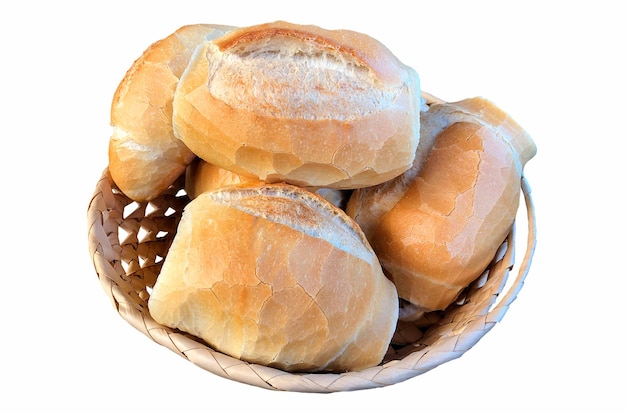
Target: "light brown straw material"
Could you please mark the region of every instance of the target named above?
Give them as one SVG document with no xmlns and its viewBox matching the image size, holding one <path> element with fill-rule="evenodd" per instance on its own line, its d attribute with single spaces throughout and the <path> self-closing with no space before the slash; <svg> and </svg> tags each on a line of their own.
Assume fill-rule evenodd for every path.
<svg viewBox="0 0 626 413">
<path fill-rule="evenodd" d="M 182 177 L 157 199 L 146 203 L 137 203 L 124 196 L 112 181 L 109 171 L 105 168 L 88 208 L 88 235 L 89 249 L 99 281 L 122 318 L 155 342 L 166 347 L 203 369 L 225 378 L 268 389 L 319 393 L 358 390 L 392 385 L 424 373 L 440 365 L 463 355 L 500 321 L 519 292 L 528 273 L 535 247 L 535 212 L 528 183 L 523 176 L 521 183 L 528 226 L 526 251 L 518 269 L 516 278 L 507 284 L 507 278 L 514 265 L 514 252 L 515 228 L 511 231 L 494 260 L 479 279 L 466 288 L 459 300 L 444 311 L 427 315 L 420 325 L 412 324 L 402 325 L 399 334 L 403 339 L 402 344 L 391 345 L 387 355 L 379 366 L 360 371 L 340 373 L 290 373 L 270 367 L 248 363 L 220 353 L 193 336 L 158 324 L 151 318 L 147 304 L 150 291 L 156 280 L 173 238 L 184 207 L 189 200 L 183 189 L 184 181 Z M 430 103 L 439 100 L 425 93 L 424 98 Z"/>
</svg>

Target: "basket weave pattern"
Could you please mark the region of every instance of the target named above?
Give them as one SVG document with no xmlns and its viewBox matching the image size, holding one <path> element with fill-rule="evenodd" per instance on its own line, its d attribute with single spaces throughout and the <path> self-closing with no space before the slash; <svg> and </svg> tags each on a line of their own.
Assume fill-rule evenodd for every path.
<svg viewBox="0 0 626 413">
<path fill-rule="evenodd" d="M 517 276 L 506 293 L 503 292 L 509 273 L 513 267 L 515 230 L 511 231 L 494 260 L 482 276 L 466 289 L 457 302 L 444 311 L 430 316 L 431 324 L 420 326 L 414 341 L 401 345 L 390 346 L 387 356 L 381 365 L 357 372 L 333 373 L 288 373 L 274 368 L 248 363 L 220 353 L 193 336 L 158 324 L 151 318 L 147 304 L 150 292 L 157 278 L 174 236 L 184 207 L 190 201 L 183 190 L 184 182 L 181 178 L 159 197 L 149 203 L 137 203 L 128 198 L 115 186 L 106 168 L 88 207 L 88 233 L 89 249 L 99 281 L 121 317 L 155 342 L 168 348 L 198 366 L 217 375 L 233 380 L 268 389 L 307 392 L 332 392 L 364 389 L 391 385 L 424 373 L 448 361 L 458 358 L 468 350 L 501 320 L 522 286 L 530 265 L 535 245 L 534 209 L 527 181 L 523 177 L 521 182 L 528 218 L 528 237 L 525 255 L 517 272 Z"/>
</svg>

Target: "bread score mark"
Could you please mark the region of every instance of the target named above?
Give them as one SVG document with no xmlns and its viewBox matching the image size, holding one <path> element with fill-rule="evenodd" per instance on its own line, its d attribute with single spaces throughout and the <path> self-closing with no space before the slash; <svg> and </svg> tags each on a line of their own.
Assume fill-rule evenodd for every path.
<svg viewBox="0 0 626 413">
<path fill-rule="evenodd" d="M 330 30 L 311 25 L 299 25 L 281 21 L 273 22 L 241 29 L 232 32 L 215 40 L 217 46 L 223 53 L 230 50 L 240 53 L 244 53 L 249 45 L 268 41 L 273 38 L 290 38 L 302 43 L 312 44 L 314 48 L 328 50 L 335 54 L 346 56 L 349 60 L 354 62 L 358 66 L 369 67 L 378 76 L 387 81 L 392 81 L 397 78 L 385 70 L 387 65 L 393 59 L 395 64 L 399 62 L 384 45 L 367 35 L 349 30 Z"/>
<path fill-rule="evenodd" d="M 384 45 L 367 35 L 347 30 L 328 30 L 313 26 L 303 26 L 280 22 L 255 26 L 232 31 L 208 44 L 205 51 L 210 65 L 207 85 L 210 93 L 232 107 L 249 110 L 262 116 L 301 119 L 329 119 L 348 121 L 379 112 L 393 105 L 397 97 L 406 91 L 409 73 L 400 74 L 389 68 L 390 64 L 400 66 L 400 62 Z"/>
<path fill-rule="evenodd" d="M 216 203 L 231 207 L 256 217 L 287 226 L 308 236 L 327 241 L 336 248 L 359 258 L 368 263 L 372 263 L 375 255 L 364 235 L 348 216 L 320 196 L 302 189 L 287 185 L 277 184 L 255 186 L 250 188 L 238 187 L 236 191 L 229 188 L 225 188 L 206 193 Z"/>
<path fill-rule="evenodd" d="M 315 45 L 289 38 L 272 38 L 249 46 L 241 54 L 231 50 L 221 53 L 221 59 L 212 58 L 218 53 L 215 45 L 207 45 L 209 72 L 207 86 L 210 93 L 230 106 L 251 111 L 262 116 L 281 118 L 308 119 L 328 119 L 347 121 L 373 114 L 393 105 L 396 98 L 403 90 L 403 84 L 383 90 L 374 73 L 367 67 L 352 59 L 350 55 L 343 55 L 332 49 L 318 50 Z"/>
</svg>

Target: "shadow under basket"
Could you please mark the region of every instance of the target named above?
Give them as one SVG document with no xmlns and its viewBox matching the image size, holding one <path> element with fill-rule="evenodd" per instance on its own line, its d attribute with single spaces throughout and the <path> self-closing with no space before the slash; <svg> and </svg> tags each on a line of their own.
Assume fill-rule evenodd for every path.
<svg viewBox="0 0 626 413">
<path fill-rule="evenodd" d="M 148 307 L 148 298 L 175 234 L 183 210 L 189 199 L 184 191 L 184 182 L 182 177 L 158 198 L 146 203 L 135 202 L 126 197 L 114 184 L 106 168 L 88 207 L 88 236 L 89 248 L 99 281 L 121 317 L 156 343 L 166 347 L 203 369 L 225 378 L 267 389 L 319 393 L 358 390 L 392 385 L 422 374 L 440 365 L 463 355 L 500 321 L 522 287 L 530 266 L 535 246 L 535 213 L 528 183 L 523 176 L 521 183 L 523 200 L 519 208 L 525 208 L 526 214 L 518 212 L 517 225 L 522 215 L 527 224 L 525 253 L 513 279 L 507 281 L 514 266 L 515 246 L 515 224 L 490 265 L 480 277 L 464 290 L 459 299 L 444 311 L 428 314 L 419 325 L 409 325 L 407 331 L 396 333 L 404 338 L 401 344 L 390 345 L 388 353 L 380 365 L 365 370 L 340 373 L 290 373 L 274 368 L 245 362 L 216 351 L 201 340 L 183 332 L 160 325 L 152 319 Z"/>
</svg>

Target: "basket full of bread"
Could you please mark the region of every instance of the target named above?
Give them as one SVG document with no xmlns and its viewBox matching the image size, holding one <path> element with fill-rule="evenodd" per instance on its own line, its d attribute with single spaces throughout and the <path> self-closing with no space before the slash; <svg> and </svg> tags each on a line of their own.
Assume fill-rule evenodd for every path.
<svg viewBox="0 0 626 413">
<path fill-rule="evenodd" d="M 130 67 L 114 94 L 111 110 L 112 134 L 109 139 L 109 160 L 88 207 L 89 248 L 98 279 L 120 316 L 151 339 L 211 373 L 258 387 L 301 392 L 334 392 L 388 386 L 421 374 L 464 354 L 501 320 L 520 289 L 529 270 L 535 244 L 534 209 L 523 167 L 536 154 L 535 144 L 525 130 L 494 103 L 480 96 L 449 103 L 421 90 L 418 72 L 399 61 L 385 45 L 365 34 L 278 21 L 246 27 L 199 24 L 184 26 L 149 46 Z M 514 266 L 515 226 L 520 208 L 526 209 L 526 248 L 515 277 L 507 281 Z"/>
</svg>

